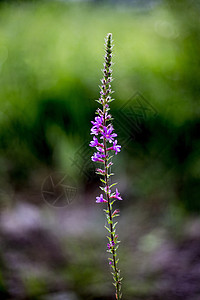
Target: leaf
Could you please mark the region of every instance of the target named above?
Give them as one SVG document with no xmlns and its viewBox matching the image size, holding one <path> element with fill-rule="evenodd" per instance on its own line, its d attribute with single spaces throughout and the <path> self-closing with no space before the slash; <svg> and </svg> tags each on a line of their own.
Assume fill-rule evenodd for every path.
<svg viewBox="0 0 200 300">
<path fill-rule="evenodd" d="M 105 188 L 100 186 L 98 187 L 105 192 Z"/>
<path fill-rule="evenodd" d="M 104 176 L 105 175 L 100 172 L 96 172 L 98 171 L 94 172 L 99 175 L 100 175 Z"/>
<path fill-rule="evenodd" d="M 108 227 L 104 226 L 107 230 L 110 234 L 111 233 L 110 229 Z"/>
<path fill-rule="evenodd" d="M 94 100 L 100 104 L 102 104 L 100 100 Z"/>
<path fill-rule="evenodd" d="M 110 189 L 114 186 L 118 184 L 119 183 L 114 183 L 108 187 L 110 188 Z"/>
<path fill-rule="evenodd" d="M 107 258 L 112 261 L 113 261 L 113 258 Z"/>
<path fill-rule="evenodd" d="M 107 252 L 112 254 L 112 251 L 110 250 L 106 250 Z"/>
<path fill-rule="evenodd" d="M 100 177 L 100 181 L 104 183 L 105 185 L 106 183 L 106 181 L 101 178 Z"/>
<path fill-rule="evenodd" d="M 108 178 L 111 178 L 109 177 L 114 175 L 114 173 L 109 174 L 108 175 L 107 174 Z"/>
<path fill-rule="evenodd" d="M 112 283 L 115 287 L 116 287 L 116 283 Z"/>
<path fill-rule="evenodd" d="M 114 155 L 111 155 L 107 160 L 109 161 L 112 157 L 113 158 Z"/>
<path fill-rule="evenodd" d="M 112 205 L 113 205 L 116 200 L 114 200 L 109 204 Z"/>
<path fill-rule="evenodd" d="M 115 229 L 115 228 L 118 223 L 119 222 L 115 222 L 113 226 L 113 229 Z"/>
</svg>

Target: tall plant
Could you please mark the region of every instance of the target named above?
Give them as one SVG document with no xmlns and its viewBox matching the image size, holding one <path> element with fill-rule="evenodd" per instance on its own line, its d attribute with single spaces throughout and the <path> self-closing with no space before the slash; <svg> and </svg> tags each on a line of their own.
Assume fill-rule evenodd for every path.
<svg viewBox="0 0 200 300">
<path fill-rule="evenodd" d="M 120 270 L 118 266 L 119 259 L 117 257 L 117 250 L 120 242 L 116 233 L 116 226 L 118 222 L 114 222 L 114 218 L 119 216 L 119 209 L 113 209 L 114 202 L 122 199 L 117 188 L 113 192 L 113 188 L 117 183 L 111 183 L 111 176 L 115 175 L 111 171 L 111 167 L 113 164 L 112 160 L 113 154 L 117 155 L 121 151 L 121 146 L 117 144 L 117 140 L 116 139 L 117 135 L 114 131 L 114 128 L 112 124 L 112 118 L 109 105 L 113 100 L 112 95 L 113 92 L 111 88 L 112 76 L 112 55 L 113 49 L 112 42 L 112 35 L 110 32 L 105 39 L 105 57 L 103 73 L 103 77 L 101 81 L 100 92 L 100 98 L 96 101 L 102 106 L 96 110 L 97 117 L 95 117 L 95 121 L 91 121 L 92 125 L 91 132 L 93 139 L 90 143 L 90 147 L 95 147 L 97 150 L 92 157 L 92 161 L 97 162 L 101 164 L 100 168 L 96 168 L 96 173 L 102 176 L 100 179 L 103 185 L 99 187 L 103 192 L 100 196 L 96 197 L 96 203 L 105 203 L 107 207 L 104 209 L 107 220 L 107 226 L 104 226 L 108 232 L 108 237 L 107 252 L 110 254 L 108 258 L 114 281 L 116 299 L 119 300 L 122 298 L 121 289 L 121 285 Z"/>
</svg>

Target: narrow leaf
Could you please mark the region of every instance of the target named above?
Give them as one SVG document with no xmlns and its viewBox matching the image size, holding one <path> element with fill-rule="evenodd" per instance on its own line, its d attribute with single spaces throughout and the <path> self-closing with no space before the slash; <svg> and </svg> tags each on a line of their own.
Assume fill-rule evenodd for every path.
<svg viewBox="0 0 200 300">
<path fill-rule="evenodd" d="M 110 188 L 110 189 L 114 186 L 118 184 L 119 183 L 114 183 L 108 187 Z"/>
<path fill-rule="evenodd" d="M 101 178 L 100 177 L 100 181 L 104 183 L 105 185 L 106 183 L 106 181 Z"/>
<path fill-rule="evenodd" d="M 113 229 L 115 229 L 115 228 L 118 223 L 117 221 L 115 224 L 114 222 Z"/>
<path fill-rule="evenodd" d="M 107 230 L 110 234 L 111 233 L 110 229 L 108 227 L 104 226 Z"/>
</svg>

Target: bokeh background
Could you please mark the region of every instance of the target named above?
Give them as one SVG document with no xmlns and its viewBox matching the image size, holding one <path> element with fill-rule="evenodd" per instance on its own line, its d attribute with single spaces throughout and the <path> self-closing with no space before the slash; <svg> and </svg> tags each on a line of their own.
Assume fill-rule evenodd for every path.
<svg viewBox="0 0 200 300">
<path fill-rule="evenodd" d="M 103 207 L 95 203 L 95 198 L 99 193 L 99 178 L 95 176 L 94 166 L 90 161 L 91 151 L 89 147 L 91 121 L 94 117 L 98 98 L 104 50 L 104 38 L 108 32 L 112 32 L 114 41 L 113 89 L 115 100 L 111 106 L 114 123 L 122 149 L 114 162 L 115 177 L 124 200 L 119 203 L 121 214 L 118 230 L 121 241 L 119 252 L 121 270 L 123 278 L 123 300 L 200 300 L 200 138 L 200 108 L 199 104 L 200 88 L 200 2 L 195 0 L 113 1 L 0 1 L 0 246 L 0 299 L 77 300 L 98 300 L 115 299 L 107 259 Z"/>
</svg>

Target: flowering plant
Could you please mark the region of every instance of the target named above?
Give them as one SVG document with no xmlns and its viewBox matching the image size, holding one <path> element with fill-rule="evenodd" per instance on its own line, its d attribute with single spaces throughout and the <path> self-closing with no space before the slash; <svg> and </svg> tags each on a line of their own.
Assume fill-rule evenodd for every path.
<svg viewBox="0 0 200 300">
<path fill-rule="evenodd" d="M 111 89 L 112 75 L 112 71 L 111 67 L 112 63 L 112 35 L 110 32 L 107 36 L 105 46 L 105 59 L 103 73 L 103 77 L 101 81 L 100 92 L 100 98 L 96 101 L 102 106 L 96 110 L 97 117 L 95 117 L 95 121 L 91 121 L 92 125 L 91 132 L 93 139 L 90 143 L 90 147 L 95 147 L 97 151 L 91 156 L 92 161 L 100 163 L 102 167 L 96 169 L 96 173 L 102 176 L 100 179 L 103 185 L 99 187 L 103 192 L 96 199 L 96 203 L 106 203 L 106 209 L 104 209 L 107 219 L 107 225 L 105 227 L 109 234 L 108 238 L 107 251 L 110 255 L 109 259 L 109 263 L 112 269 L 112 273 L 114 281 L 116 299 L 120 300 L 122 296 L 121 291 L 121 284 L 120 271 L 118 267 L 117 250 L 120 242 L 116 233 L 116 226 L 118 222 L 114 223 L 113 219 L 119 216 L 119 210 L 117 209 L 113 210 L 113 205 L 116 200 L 122 200 L 119 192 L 117 188 L 113 192 L 112 189 L 117 183 L 110 184 L 110 177 L 114 175 L 111 171 L 111 167 L 113 164 L 112 160 L 113 154 L 117 155 L 121 151 L 121 146 L 117 144 L 116 138 L 118 134 L 114 133 L 114 128 L 111 122 L 112 118 L 110 111 L 109 103 L 114 100 L 111 96 L 113 92 Z"/>
</svg>

